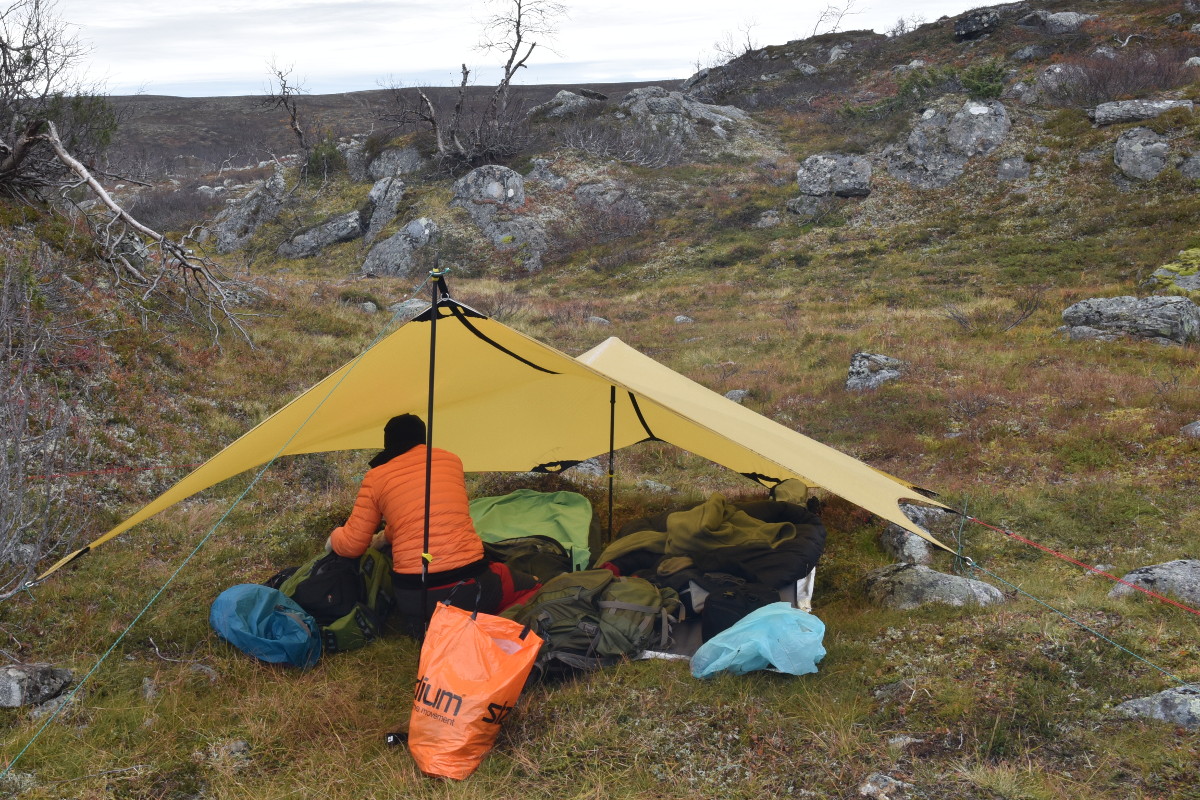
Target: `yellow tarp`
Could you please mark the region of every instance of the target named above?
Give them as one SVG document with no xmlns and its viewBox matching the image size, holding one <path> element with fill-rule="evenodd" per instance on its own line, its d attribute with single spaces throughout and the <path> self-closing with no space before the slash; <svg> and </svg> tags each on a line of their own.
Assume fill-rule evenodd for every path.
<svg viewBox="0 0 1200 800">
<path fill-rule="evenodd" d="M 584 460 L 608 452 L 611 411 L 616 449 L 652 438 L 663 440 L 767 484 L 792 477 L 829 491 L 942 547 L 935 539 L 901 513 L 897 502 L 908 499 L 932 504 L 906 483 L 728 400 L 634 350 L 614 337 L 576 359 L 448 299 L 438 305 L 433 444 L 459 454 L 468 472 L 525 471 Z M 168 507 L 226 479 L 284 455 L 381 447 L 385 421 L 404 412 L 427 416 L 431 313 L 426 311 L 299 396 L 203 464 L 142 509 L 80 551 L 60 560 L 41 577 Z"/>
</svg>

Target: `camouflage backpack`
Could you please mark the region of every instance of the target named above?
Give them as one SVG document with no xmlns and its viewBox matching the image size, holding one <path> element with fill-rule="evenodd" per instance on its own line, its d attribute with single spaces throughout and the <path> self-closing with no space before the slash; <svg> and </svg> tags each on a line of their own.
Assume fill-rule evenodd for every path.
<svg viewBox="0 0 1200 800">
<path fill-rule="evenodd" d="M 613 664 L 625 658 L 635 657 L 648 648 L 667 648 L 672 625 L 681 619 L 682 607 L 677 592 L 668 588 L 660 588 L 642 578 L 614 576 L 609 570 L 596 569 L 562 574 L 546 582 L 538 592 L 525 603 L 506 610 L 502 615 L 531 627 L 545 641 L 535 666 L 540 672 L 547 672 L 592 669 Z"/>
</svg>

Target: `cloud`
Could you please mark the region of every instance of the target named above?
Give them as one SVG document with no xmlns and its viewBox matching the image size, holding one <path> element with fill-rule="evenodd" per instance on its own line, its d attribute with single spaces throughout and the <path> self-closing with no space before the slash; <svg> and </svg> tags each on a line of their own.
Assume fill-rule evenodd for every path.
<svg viewBox="0 0 1200 800">
<path fill-rule="evenodd" d="M 58 14 L 79 27 L 80 38 L 93 44 L 93 74 L 107 80 L 110 92 L 184 93 L 194 96 L 222 93 L 257 94 L 266 86 L 268 61 L 287 68 L 312 91 L 329 92 L 376 88 L 390 76 L 405 84 L 456 84 L 461 62 L 477 69 L 478 79 L 494 79 L 496 57 L 476 50 L 485 9 L 479 0 L 462 4 L 421 0 L 255 0 L 208 0 L 200 4 L 179 0 L 59 0 Z M 552 47 L 545 41 L 520 76 L 522 82 L 578 83 L 688 77 L 699 62 L 712 60 L 714 43 L 728 33 L 742 35 L 741 27 L 755 22 L 749 33 L 760 45 L 778 44 L 810 34 L 818 8 L 769 0 L 654 0 L 575 0 Z M 942 14 L 960 13 L 972 5 L 962 0 L 911 0 L 901 11 L 870 9 L 846 18 L 842 27 L 887 29 L 899 16 L 921 15 L 932 21 Z"/>
</svg>

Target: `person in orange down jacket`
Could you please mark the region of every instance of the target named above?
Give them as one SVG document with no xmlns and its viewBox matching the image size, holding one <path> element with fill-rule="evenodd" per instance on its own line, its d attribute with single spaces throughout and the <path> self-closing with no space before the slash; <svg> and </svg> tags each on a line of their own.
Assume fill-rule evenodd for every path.
<svg viewBox="0 0 1200 800">
<path fill-rule="evenodd" d="M 504 565 L 486 560 L 483 545 L 471 519 L 462 462 L 456 454 L 432 447 L 429 528 L 428 602 L 422 600 L 422 555 L 424 535 L 427 450 L 425 423 L 416 415 L 404 414 L 391 418 L 384 428 L 384 449 L 371 460 L 348 520 L 333 531 L 328 542 L 336 554 L 349 557 L 361 556 L 373 543 L 381 549 L 390 546 L 393 563 L 393 579 L 398 609 L 405 617 L 407 632 L 416 635 L 423 631 L 422 608 L 431 615 L 436 603 L 447 599 L 458 607 L 490 613 L 507 606 L 520 593 L 533 587 L 529 576 L 512 572 Z M 381 540 L 375 535 L 382 521 L 386 523 Z"/>
</svg>

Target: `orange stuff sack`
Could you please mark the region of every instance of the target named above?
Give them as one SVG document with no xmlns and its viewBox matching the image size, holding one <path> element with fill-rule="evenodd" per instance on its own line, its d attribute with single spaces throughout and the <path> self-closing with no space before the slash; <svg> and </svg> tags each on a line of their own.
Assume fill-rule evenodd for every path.
<svg viewBox="0 0 1200 800">
<path fill-rule="evenodd" d="M 472 774 L 493 747 L 500 724 L 517 702 L 543 641 L 521 624 L 502 617 L 463 610 L 440 602 L 434 611 L 422 646 L 407 743 L 417 766 L 425 775 L 462 780 Z"/>
</svg>

